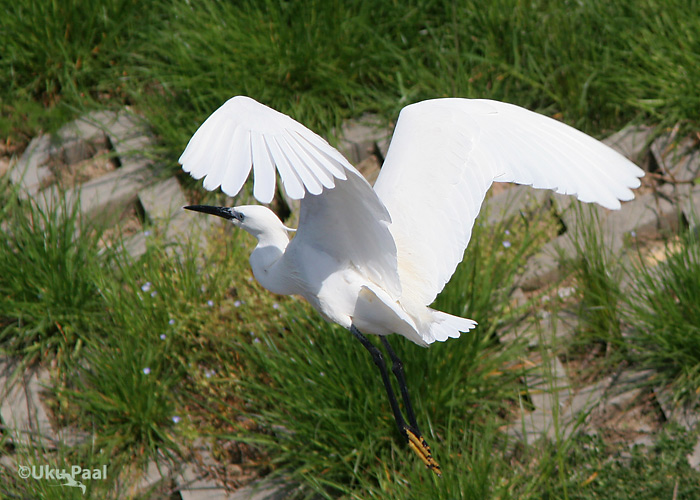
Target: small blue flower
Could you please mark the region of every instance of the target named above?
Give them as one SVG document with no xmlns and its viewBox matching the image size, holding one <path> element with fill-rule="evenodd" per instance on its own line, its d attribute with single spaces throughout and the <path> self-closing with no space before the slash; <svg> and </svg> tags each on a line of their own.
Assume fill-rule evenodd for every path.
<svg viewBox="0 0 700 500">
<path fill-rule="evenodd" d="M 502 241 L 504 242 L 502 243 L 505 248 L 510 248 L 511 246 L 511 242 L 507 240 L 504 240 L 506 241 Z"/>
<path fill-rule="evenodd" d="M 150 291 L 152 287 L 152 283 L 150 282 L 146 282 L 145 284 L 141 286 L 141 290 L 144 292 L 148 292 Z"/>
<path fill-rule="evenodd" d="M 175 415 L 170 418 L 172 419 L 173 423 L 177 424 L 181 421 L 181 417 Z"/>
<path fill-rule="evenodd" d="M 243 304 L 243 302 L 239 300 L 235 300 L 237 301 L 234 301 L 234 307 L 238 308 L 239 307 Z"/>
<path fill-rule="evenodd" d="M 213 307 L 214 306 L 214 302 L 213 300 L 209 300 L 208 299 L 207 304 L 209 307 Z"/>
<path fill-rule="evenodd" d="M 175 324 L 175 320 L 174 319 L 170 319 L 168 323 L 169 325 L 173 325 Z"/>
<path fill-rule="evenodd" d="M 166 340 L 166 334 L 164 333 L 160 335 L 160 339 L 162 340 Z"/>
<path fill-rule="evenodd" d="M 150 374 L 151 370 L 149 367 L 145 367 L 144 369 L 143 367 L 143 373 L 146 375 Z"/>
</svg>

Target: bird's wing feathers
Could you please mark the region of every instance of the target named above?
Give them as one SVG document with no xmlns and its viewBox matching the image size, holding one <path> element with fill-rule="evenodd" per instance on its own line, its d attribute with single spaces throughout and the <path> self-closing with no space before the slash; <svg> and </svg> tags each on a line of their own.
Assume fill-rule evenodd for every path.
<svg viewBox="0 0 700 500">
<path fill-rule="evenodd" d="M 396 299 L 400 294 L 396 248 L 389 226 L 391 220 L 388 212 L 367 181 L 340 153 L 319 136 L 291 118 L 245 96 L 238 96 L 229 100 L 209 117 L 195 133 L 179 160 L 185 170 L 198 179 L 204 177 L 204 188 L 213 190 L 219 187 L 230 196 L 237 195 L 252 170 L 254 174 L 254 197 L 264 203 L 269 203 L 274 196 L 277 170 L 290 198 L 302 200 L 299 227 L 292 244 L 312 245 L 340 261 L 355 265 Z"/>
<path fill-rule="evenodd" d="M 620 201 L 634 198 L 630 188 L 638 187 L 642 171 L 622 156 L 589 136 L 555 120 L 513 105 L 489 100 L 439 99 L 410 105 L 402 110 L 386 159 L 374 188 L 391 215 L 391 230 L 397 245 L 402 294 L 424 304 L 430 304 L 452 275 L 469 241 L 473 224 L 488 189 L 493 181 L 511 182 L 550 189 L 563 194 L 576 194 L 581 201 L 596 202 L 610 209 L 620 208 Z"/>
<path fill-rule="evenodd" d="M 401 292 L 397 263 L 397 249 L 389 228 L 390 220 L 389 213 L 374 192 L 369 184 L 359 173 L 349 172 L 345 181 L 337 182 L 334 189 L 325 190 L 321 195 L 308 195 L 302 198 L 298 230 L 290 245 L 300 244 L 313 246 L 330 255 L 354 265 L 357 270 L 383 289 L 396 301 L 400 296 Z"/>
<path fill-rule="evenodd" d="M 314 132 L 287 116 L 244 96 L 237 96 L 229 100 L 212 114 L 194 134 L 179 160 L 185 170 L 197 179 L 205 177 L 204 187 L 211 191 L 220 186 L 224 192 L 231 196 L 237 195 L 248 177 L 252 166 L 254 174 L 254 197 L 265 204 L 271 202 L 274 195 L 276 183 L 276 171 L 278 171 L 287 194 L 294 199 L 302 199 L 306 193 L 319 194 L 325 188 L 334 188 L 336 180 L 346 180 L 347 170 L 356 171 L 342 155 Z"/>
</svg>

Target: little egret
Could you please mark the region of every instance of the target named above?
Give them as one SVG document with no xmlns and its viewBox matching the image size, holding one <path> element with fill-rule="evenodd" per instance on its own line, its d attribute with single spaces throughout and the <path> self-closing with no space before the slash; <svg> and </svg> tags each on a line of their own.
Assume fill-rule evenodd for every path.
<svg viewBox="0 0 700 500">
<path fill-rule="evenodd" d="M 249 259 L 253 274 L 263 287 L 276 294 L 295 294 L 304 297 L 325 319 L 347 328 L 368 350 L 379 369 L 398 428 L 412 450 L 437 474 L 441 471 L 420 431 L 409 398 L 401 362 L 385 337 L 395 332 L 422 346 L 456 337 L 474 328 L 477 322 L 429 308 L 461 261 L 486 192 L 494 181 L 516 183 L 549 189 L 612 209 L 634 197 L 631 189 L 639 186 L 643 171 L 621 155 L 586 134 L 553 119 L 510 104 L 495 101 L 452 98 L 429 100 L 409 105 L 401 111 L 386 158 L 374 187 L 335 149 L 315 133 L 289 117 L 242 95 L 232 98 L 212 114 L 194 134 L 179 160 L 184 170 L 202 182 L 207 191 L 220 187 L 228 195 L 237 196 L 252 169 L 254 173 L 253 193 L 258 202 L 272 202 L 278 172 L 288 197 L 301 200 L 298 228 L 290 242 L 290 231 L 270 209 L 259 205 L 232 207 L 190 206 L 184 208 L 224 217 L 259 240 Z M 402 415 L 390 381 L 382 352 L 361 333 L 378 334 L 393 364 L 408 422 Z"/>
</svg>

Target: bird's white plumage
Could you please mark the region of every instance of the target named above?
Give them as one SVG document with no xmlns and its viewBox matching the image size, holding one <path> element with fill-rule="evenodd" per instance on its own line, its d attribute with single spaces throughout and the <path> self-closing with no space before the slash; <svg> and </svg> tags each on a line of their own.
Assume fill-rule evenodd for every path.
<svg viewBox="0 0 700 500">
<path fill-rule="evenodd" d="M 289 246 L 293 248 L 297 245 L 314 246 L 339 260 L 339 270 L 346 266 L 352 266 L 364 273 L 373 282 L 381 286 L 394 301 L 400 298 L 401 290 L 397 266 L 397 252 L 395 243 L 389 228 L 390 219 L 389 214 L 366 180 L 358 172 L 347 171 L 347 180 L 337 183 L 336 188 L 325 191 L 319 195 L 307 195 L 301 201 L 298 231 Z"/>
<path fill-rule="evenodd" d="M 260 202 L 269 203 L 274 195 L 277 170 L 287 193 L 292 199 L 302 199 L 306 193 L 319 194 L 325 188 L 334 188 L 335 179 L 346 180 L 346 170 L 355 170 L 341 154 L 315 133 L 287 116 L 244 96 L 238 96 L 229 100 L 209 117 L 193 136 L 179 160 L 185 170 L 197 179 L 205 177 L 204 187 L 210 191 L 220 187 L 226 193 L 233 197 L 240 191 L 252 168 L 254 173 L 254 195 Z"/>
<path fill-rule="evenodd" d="M 424 304 L 431 303 L 452 275 L 469 241 L 473 224 L 488 189 L 493 181 L 510 182 L 551 189 L 563 194 L 576 194 L 581 201 L 596 202 L 610 209 L 620 208 L 620 201 L 634 198 L 630 188 L 638 187 L 643 171 L 631 162 L 603 144 L 581 132 L 555 120 L 507 103 L 484 100 L 454 99 L 436 99 L 407 106 L 401 113 L 383 166 L 374 188 L 392 217 L 391 229 L 398 249 L 398 265 L 403 293 Z"/>
<path fill-rule="evenodd" d="M 554 120 L 510 104 L 484 100 L 438 99 L 406 106 L 400 115 L 384 166 L 373 189 L 354 167 L 324 140 L 293 119 L 241 95 L 231 99 L 209 117 L 191 139 L 179 162 L 197 179 L 204 177 L 204 188 L 212 190 L 220 186 L 229 196 L 237 195 L 253 168 L 255 197 L 264 204 L 273 200 L 277 171 L 290 198 L 302 200 L 299 228 L 294 240 L 276 249 L 286 264 L 274 267 L 290 274 L 296 287 L 326 316 L 346 325 L 353 320 L 371 333 L 386 334 L 388 324 L 421 346 L 455 336 L 474 327 L 475 322 L 430 309 L 429 305 L 451 277 L 466 248 L 476 216 L 491 182 L 514 182 L 578 196 L 582 201 L 595 202 L 612 209 L 620 207 L 619 200 L 630 200 L 643 172 L 630 162 L 591 137 Z M 311 255 L 324 255 L 322 271 L 303 259 Z M 269 231 L 282 231 L 280 224 Z M 374 332 L 371 324 L 382 323 Z M 379 321 L 381 315 L 394 317 Z"/>
</svg>

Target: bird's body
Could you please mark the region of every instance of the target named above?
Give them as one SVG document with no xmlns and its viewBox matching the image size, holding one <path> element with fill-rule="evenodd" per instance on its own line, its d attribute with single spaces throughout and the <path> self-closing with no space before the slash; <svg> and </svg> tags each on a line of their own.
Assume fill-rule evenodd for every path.
<svg viewBox="0 0 700 500">
<path fill-rule="evenodd" d="M 382 170 L 373 188 L 341 154 L 324 140 L 292 119 L 244 96 L 232 98 L 209 117 L 192 138 L 179 162 L 196 178 L 204 178 L 204 187 L 211 190 L 219 187 L 232 197 L 239 193 L 252 168 L 255 178 L 253 194 L 264 203 L 272 201 L 278 171 L 288 196 L 302 200 L 297 234 L 290 240 L 289 231 L 272 211 L 259 205 L 228 208 L 197 206 L 188 208 L 222 216 L 259 239 L 249 261 L 256 279 L 272 293 L 301 295 L 328 320 L 349 329 L 369 350 L 380 368 L 398 425 L 429 467 L 437 469 L 424 442 L 411 440 L 420 436 L 405 386 L 401 390 L 411 426 L 407 425 L 398 411 L 381 356 L 360 332 L 380 335 L 394 362 L 394 371 L 402 385 L 400 362 L 386 342 L 386 336 L 395 332 L 422 346 L 456 337 L 476 327 L 476 322 L 429 308 L 461 261 L 486 192 L 494 181 L 519 183 L 576 195 L 581 201 L 596 202 L 610 209 L 620 208 L 620 200 L 630 200 L 643 172 L 631 162 L 596 140 L 557 121 L 510 104 L 484 100 L 439 99 L 412 104 L 402 110 Z"/>
<path fill-rule="evenodd" d="M 240 227 L 257 237 L 258 244 L 251 254 L 250 263 L 255 278 L 263 287 L 276 294 L 302 296 L 327 320 L 349 329 L 352 324 L 364 332 L 378 335 L 401 334 L 420 345 L 427 345 L 424 339 L 430 337 L 430 325 L 441 323 L 442 318 L 453 318 L 456 323 L 464 321 L 464 329 L 471 329 L 474 325 L 473 321 L 448 315 L 416 302 L 411 303 L 407 298 L 394 300 L 388 291 L 364 272 L 362 268 L 349 261 L 344 261 L 324 250 L 311 245 L 303 238 L 294 237 L 290 243 L 289 231 L 271 210 L 261 205 L 236 207 L 237 212 L 243 215 L 244 220 L 239 223 Z M 248 220 L 253 220 L 265 229 L 247 226 Z M 458 327 L 454 327 L 455 336 L 459 333 Z"/>
</svg>

